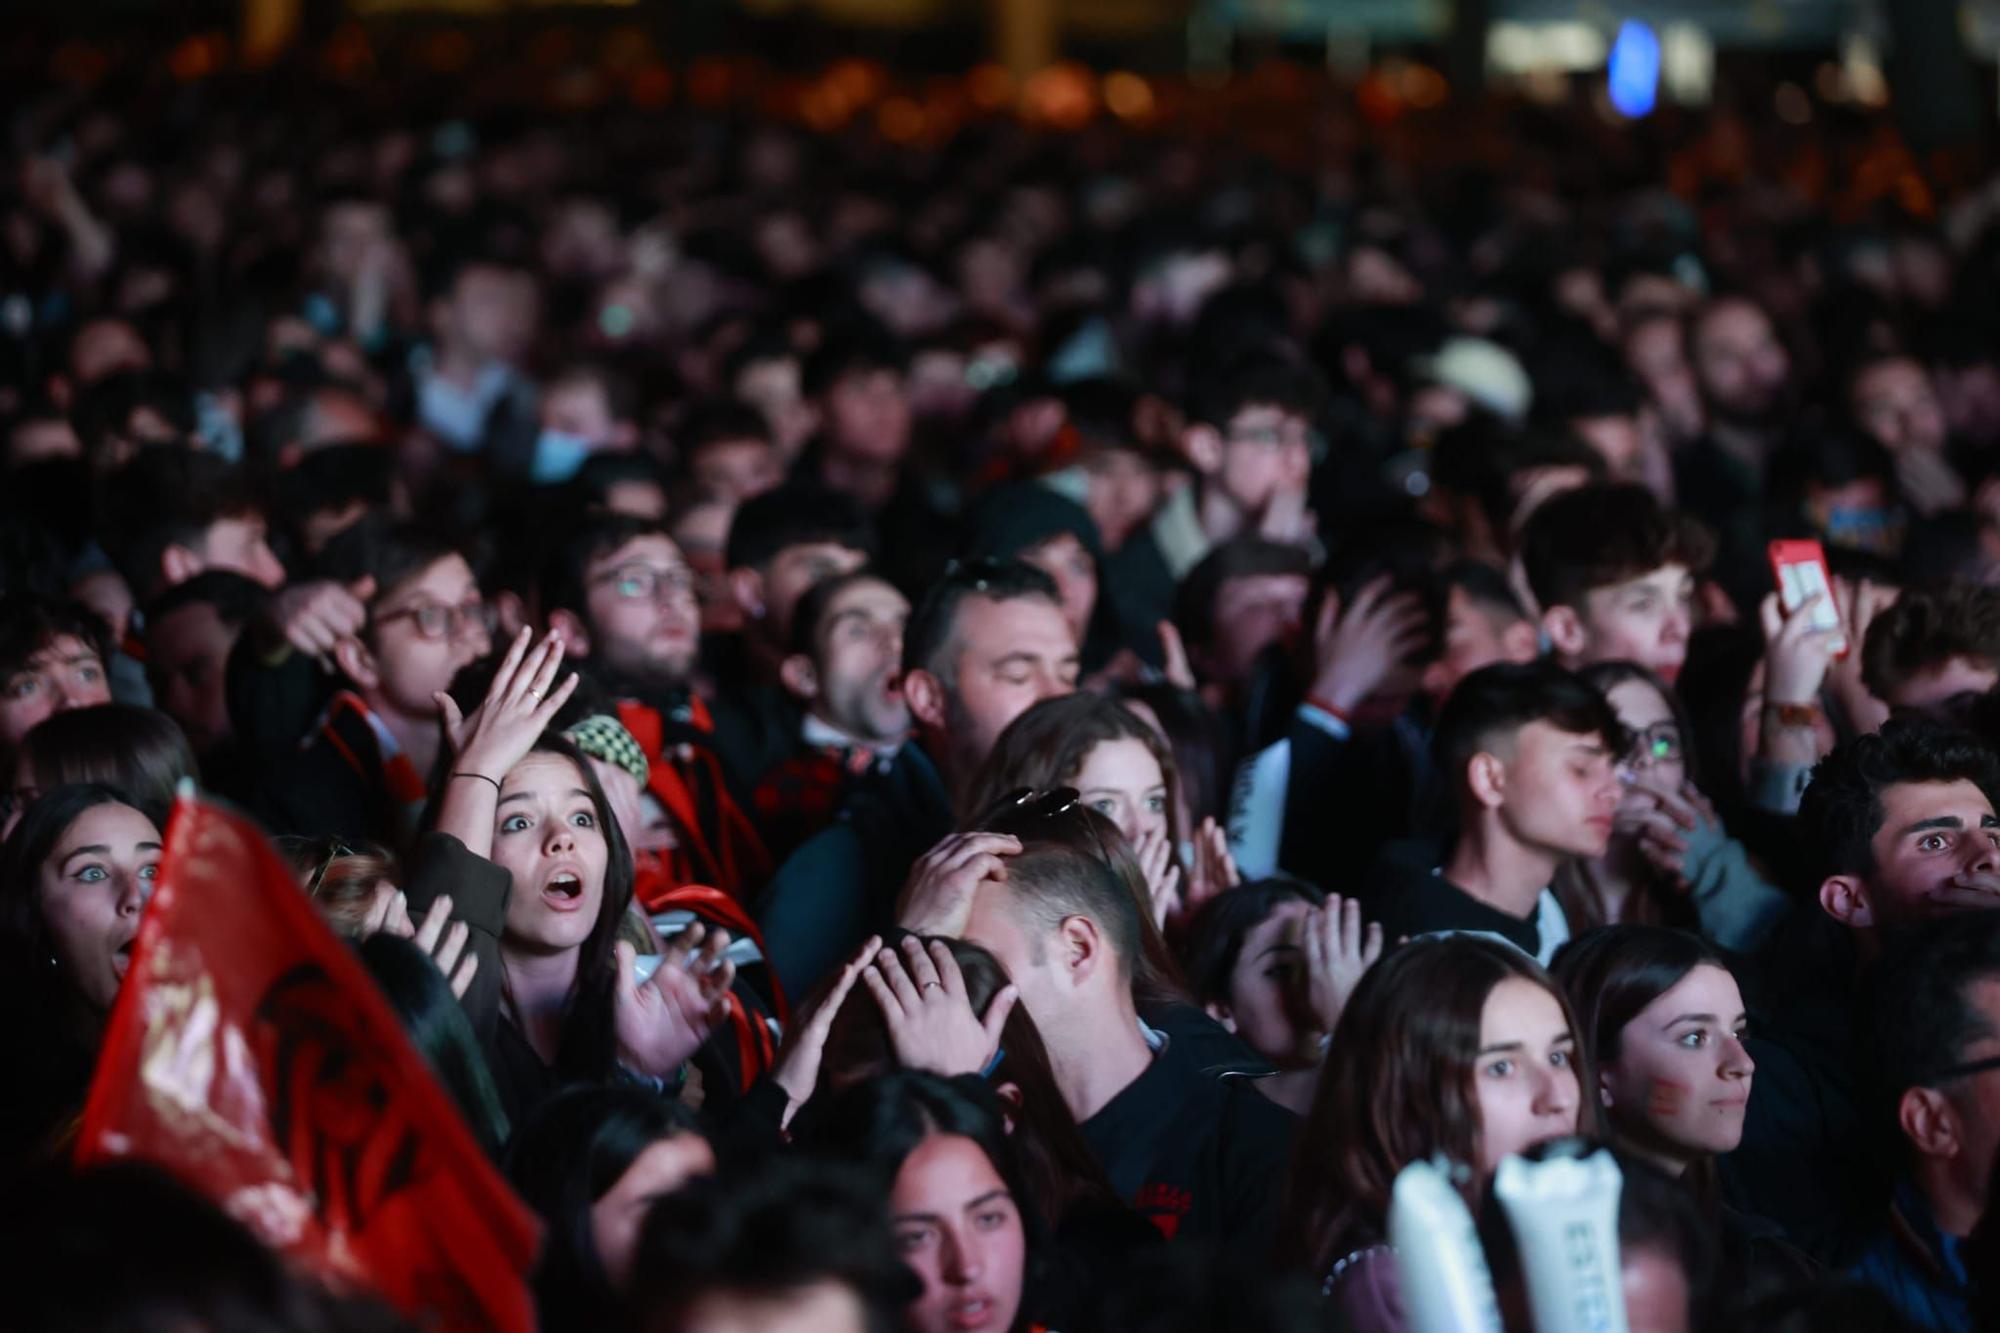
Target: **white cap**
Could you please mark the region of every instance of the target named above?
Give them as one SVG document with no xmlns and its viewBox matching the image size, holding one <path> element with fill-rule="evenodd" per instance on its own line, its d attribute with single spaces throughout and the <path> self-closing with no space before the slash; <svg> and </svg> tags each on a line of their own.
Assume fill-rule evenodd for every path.
<svg viewBox="0 0 2000 1333">
<path fill-rule="evenodd" d="M 1417 377 L 1460 392 L 1478 405 L 1510 422 L 1519 423 L 1527 414 L 1533 398 L 1533 384 L 1515 356 L 1499 344 L 1485 339 L 1461 336 L 1448 339 L 1433 356 L 1416 360 Z"/>
</svg>

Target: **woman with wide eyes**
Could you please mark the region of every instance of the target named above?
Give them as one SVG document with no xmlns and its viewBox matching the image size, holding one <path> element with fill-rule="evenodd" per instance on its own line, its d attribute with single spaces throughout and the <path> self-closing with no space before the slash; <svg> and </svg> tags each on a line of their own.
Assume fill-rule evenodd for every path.
<svg viewBox="0 0 2000 1333">
<path fill-rule="evenodd" d="M 882 1185 L 900 1257 L 923 1280 L 923 1294 L 905 1310 L 904 1326 L 908 1333 L 963 1333 L 967 1330 L 1024 1333 L 1031 1328 L 1029 1279 L 1045 1233 L 1043 1221 L 1032 1213 L 997 1104 L 975 1077 L 945 1080 L 929 1074 L 900 1070 L 860 1084 L 813 1110 L 805 1145 L 817 1155 L 858 1165 Z"/>
<path fill-rule="evenodd" d="M 0 1103 L 0 1162 L 44 1149 L 57 1125 L 80 1110 L 106 1020 L 124 980 L 143 909 L 151 894 L 163 842 L 156 824 L 117 789 L 97 784 L 68 784 L 52 788 L 30 805 L 0 851 L 0 973 L 15 1058 L 7 1067 L 29 1073 Z"/>
<path fill-rule="evenodd" d="M 509 1122 L 523 1124 L 538 1103 L 565 1085 L 627 1076 L 657 1088 L 672 1080 L 724 1016 L 733 967 L 721 957 L 729 936 L 720 930 L 704 940 L 699 925 L 663 944 L 663 963 L 644 981 L 636 973 L 633 946 L 616 938 L 633 893 L 633 861 L 607 798 L 585 755 L 548 725 L 579 682 L 574 672 L 557 684 L 563 646 L 553 634 L 534 644 L 524 629 L 505 655 L 479 708 L 465 717 L 448 695 L 438 695 L 452 754 L 438 803 L 437 833 L 420 843 L 407 890 L 411 915 L 418 916 L 441 894 L 450 894 L 481 958 L 464 1002 L 483 1043 Z"/>
<path fill-rule="evenodd" d="M 1578 1014 L 1597 1075 L 1596 1093 L 1617 1141 L 1677 1177 L 1738 1147 L 1756 1066 L 1744 1044 L 1749 1021 L 1739 987 L 1721 958 L 1695 935 L 1658 927 L 1617 925 L 1587 932 L 1563 948 L 1552 967 Z"/>
<path fill-rule="evenodd" d="M 1289 1258 L 1315 1276 L 1347 1325 L 1361 1333 L 1394 1333 L 1406 1327 L 1397 1272 L 1387 1233 L 1390 1193 L 1397 1174 L 1412 1162 L 1439 1154 L 1468 1168 L 1467 1190 L 1474 1203 L 1503 1157 L 1594 1127 L 1597 1119 L 1581 1095 L 1589 1080 L 1579 1034 L 1562 993 L 1534 960 L 1509 944 L 1471 936 L 1454 935 L 1417 939 L 1383 958 L 1362 976 L 1333 1030 L 1332 1048 L 1341 1058 L 1327 1060 L 1298 1141 L 1285 1215 L 1277 1233 L 1294 1250 Z"/>
</svg>

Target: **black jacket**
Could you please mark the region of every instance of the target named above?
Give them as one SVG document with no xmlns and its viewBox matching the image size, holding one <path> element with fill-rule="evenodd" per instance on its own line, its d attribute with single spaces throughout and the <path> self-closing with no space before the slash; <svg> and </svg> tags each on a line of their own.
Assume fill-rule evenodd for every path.
<svg viewBox="0 0 2000 1333">
<path fill-rule="evenodd" d="M 898 894 L 914 862 L 953 828 L 952 802 L 939 770 L 920 744 L 905 744 L 888 770 L 863 778 L 831 825 L 802 844 L 775 872 L 755 911 L 769 960 L 788 996 L 804 997 L 819 979 L 834 971 L 873 933 L 891 925 Z"/>
</svg>

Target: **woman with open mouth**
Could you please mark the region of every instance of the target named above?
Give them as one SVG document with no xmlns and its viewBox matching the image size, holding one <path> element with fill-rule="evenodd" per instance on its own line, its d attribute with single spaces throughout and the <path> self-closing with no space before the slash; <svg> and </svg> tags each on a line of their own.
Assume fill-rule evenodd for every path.
<svg viewBox="0 0 2000 1333">
<path fill-rule="evenodd" d="M 522 1124 L 537 1104 L 565 1085 L 627 1078 L 658 1089 L 670 1085 L 723 1016 L 734 967 L 722 958 L 727 932 L 705 936 L 699 925 L 661 944 L 666 961 L 642 982 L 636 974 L 633 946 L 616 938 L 632 897 L 634 863 L 607 797 L 585 756 L 549 726 L 579 680 L 574 673 L 557 683 L 564 650 L 554 635 L 535 643 L 525 628 L 510 647 L 480 706 L 465 717 L 447 695 L 438 695 L 453 755 L 437 801 L 436 831 L 418 844 L 408 893 L 412 912 L 421 912 L 439 894 L 449 894 L 483 957 L 465 1000 L 511 1123 Z"/>
<path fill-rule="evenodd" d="M 124 979 L 161 853 L 162 837 L 154 821 L 118 790 L 101 784 L 76 783 L 53 787 L 28 808 L 0 851 L 0 974 L 14 1055 L 8 1068 L 36 1071 L 0 1100 L 0 1164 L 42 1154 L 81 1109 L 105 1024 Z"/>
</svg>

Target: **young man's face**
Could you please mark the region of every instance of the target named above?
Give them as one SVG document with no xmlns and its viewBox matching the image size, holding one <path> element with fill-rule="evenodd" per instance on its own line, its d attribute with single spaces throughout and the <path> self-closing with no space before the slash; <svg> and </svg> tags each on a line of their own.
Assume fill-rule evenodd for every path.
<svg viewBox="0 0 2000 1333">
<path fill-rule="evenodd" d="M 1247 514 L 1260 515 L 1282 494 L 1303 492 L 1311 469 L 1310 428 L 1303 416 L 1274 405 L 1251 405 L 1238 411 L 1224 429 L 1221 464 L 1215 480 L 1224 495 Z"/>
<path fill-rule="evenodd" d="M 148 674 L 159 708 L 179 724 L 197 755 L 208 754 L 234 734 L 225 699 L 226 664 L 240 629 L 228 626 L 210 602 L 189 603 L 151 621 L 147 630 Z"/>
<path fill-rule="evenodd" d="M 1952 1173 L 1957 1184 L 1974 1198 L 1986 1199 L 1996 1159 L 2000 1154 L 2000 1069 L 1990 1069 L 1946 1081 L 1941 1087 L 1957 1112 L 1960 1139 Z M 1971 1063 L 2000 1056 L 2000 1006 L 2000 977 L 1988 976 L 1972 981 L 1965 991 L 1965 1002 L 1977 1013 L 1982 1033 L 1958 1051 L 1956 1063 Z"/>
<path fill-rule="evenodd" d="M 1670 564 L 1643 576 L 1585 593 L 1578 615 L 1582 638 L 1578 650 L 1564 652 L 1565 664 L 1579 667 L 1607 661 L 1632 661 L 1650 669 L 1669 681 L 1676 679 L 1686 658 L 1688 636 L 1691 632 L 1696 581 L 1686 566 Z"/>
<path fill-rule="evenodd" d="M 1018 597 L 1000 601 L 976 594 L 962 601 L 955 622 L 958 656 L 947 724 L 953 749 L 966 761 L 966 771 L 984 759 L 1002 730 L 1029 707 L 1041 700 L 1074 692 L 1079 669 L 1078 648 L 1058 605 L 1041 597 Z"/>
<path fill-rule="evenodd" d="M 1213 680 L 1231 685 L 1247 679 L 1259 654 L 1299 627 L 1310 583 L 1304 574 L 1247 575 L 1222 582 L 1215 599 L 1212 642 L 1207 646 L 1206 665 Z"/>
<path fill-rule="evenodd" d="M 221 569 L 241 574 L 268 589 L 275 590 L 285 583 L 285 570 L 268 543 L 268 526 L 263 514 L 254 513 L 220 518 L 208 527 L 200 554 L 204 569 Z"/>
<path fill-rule="evenodd" d="M 11 752 L 34 726 L 57 712 L 111 702 L 107 670 L 95 649 L 73 635 L 57 635 L 27 659 L 20 669 L 7 678 L 0 690 L 0 752 Z"/>
<path fill-rule="evenodd" d="M 1962 779 L 1948 782 L 1900 783 L 1884 788 L 1879 797 L 1884 817 L 1870 844 L 1873 871 L 1861 877 L 1867 919 L 1851 919 L 1850 925 L 1875 927 L 1904 924 L 1961 911 L 2000 908 L 2000 823 L 1988 798 L 1974 782 Z"/>
<path fill-rule="evenodd" d="M 1893 453 L 1906 448 L 1938 450 L 1945 445 L 1947 429 L 1943 407 L 1928 375 L 1915 359 L 1897 358 L 1878 362 L 1863 369 L 1850 386 L 1850 397 L 1857 422 L 1881 445 Z"/>
<path fill-rule="evenodd" d="M 909 444 L 911 412 L 902 374 L 891 367 L 854 370 L 837 378 L 824 395 L 825 425 L 829 436 L 839 451 L 885 465 L 900 462 Z"/>
<path fill-rule="evenodd" d="M 1911 674 L 1892 687 L 1885 701 L 1894 709 L 1919 712 L 1941 717 L 1949 714 L 1959 703 L 1990 691 L 2000 682 L 2000 667 L 1961 655 L 1951 657 L 1920 672 Z"/>
<path fill-rule="evenodd" d="M 1600 735 L 1565 732 L 1549 722 L 1539 721 L 1524 725 L 1514 738 L 1511 755 L 1504 755 L 1505 779 L 1499 810 L 1502 821 L 1517 841 L 1540 850 L 1564 856 L 1596 856 L 1604 853 L 1612 831 L 1613 819 L 1622 792 L 1614 769 L 1614 757 Z"/>
<path fill-rule="evenodd" d="M 358 681 L 371 697 L 371 706 L 389 708 L 410 718 L 436 715 L 435 694 L 447 691 L 457 671 L 489 652 L 490 643 L 479 586 L 465 558 L 454 553 L 434 561 L 418 575 L 381 596 L 371 608 L 368 636 L 373 682 Z"/>
<path fill-rule="evenodd" d="M 704 492 L 738 504 L 772 489 L 783 480 L 783 465 L 774 445 L 766 439 L 746 437 L 741 439 L 718 440 L 703 444 L 692 458 L 690 472 L 698 488 Z"/>
<path fill-rule="evenodd" d="M 1463 587 L 1453 586 L 1448 595 L 1442 645 L 1438 658 L 1426 666 L 1421 685 L 1433 698 L 1442 701 L 1465 675 L 1488 665 L 1504 662 L 1523 663 L 1533 660 L 1539 647 L 1535 626 L 1526 619 L 1486 605 L 1469 596 Z"/>
<path fill-rule="evenodd" d="M 1765 424 L 1782 404 L 1790 373 L 1789 356 L 1764 311 L 1750 302 L 1732 299 L 1707 313 L 1695 328 L 1691 349 L 1694 372 L 1707 404 L 1718 417 L 1750 424 Z"/>
<path fill-rule="evenodd" d="M 600 448 L 616 444 L 621 434 L 621 423 L 614 416 L 609 396 L 598 379 L 585 375 L 560 380 L 548 389 L 541 404 L 541 423 L 544 428 L 576 437 Z"/>
<path fill-rule="evenodd" d="M 844 588 L 829 604 L 822 621 L 815 664 L 818 688 L 812 711 L 846 734 L 866 741 L 885 742 L 905 735 L 911 722 L 899 681 L 904 626 L 911 610 L 908 601 L 891 584 L 870 578 Z"/>
<path fill-rule="evenodd" d="M 646 534 L 635 538 L 589 564 L 585 572 L 586 607 L 591 658 L 605 663 L 618 674 L 644 681 L 675 686 L 686 681 L 693 668 L 699 648 L 699 612 L 692 571 L 673 542 L 664 535 Z"/>
<path fill-rule="evenodd" d="M 1160 503 L 1162 487 L 1159 469 L 1143 454 L 1125 448 L 1103 448 L 1094 453 L 1085 465 L 1089 480 L 1083 504 L 1098 528 L 1105 550 L 1117 551 L 1139 527 L 1146 523 Z"/>
</svg>

